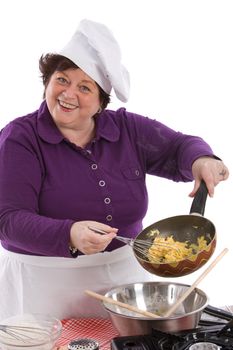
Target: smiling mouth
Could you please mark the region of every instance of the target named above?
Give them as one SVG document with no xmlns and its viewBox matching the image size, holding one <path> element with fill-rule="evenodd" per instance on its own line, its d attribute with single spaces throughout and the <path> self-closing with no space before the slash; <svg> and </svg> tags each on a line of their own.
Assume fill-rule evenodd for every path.
<svg viewBox="0 0 233 350">
<path fill-rule="evenodd" d="M 79 106 L 72 104 L 59 100 L 58 101 L 60 106 L 67 109 L 72 110 L 77 109 L 75 108 L 79 108 Z"/>
</svg>

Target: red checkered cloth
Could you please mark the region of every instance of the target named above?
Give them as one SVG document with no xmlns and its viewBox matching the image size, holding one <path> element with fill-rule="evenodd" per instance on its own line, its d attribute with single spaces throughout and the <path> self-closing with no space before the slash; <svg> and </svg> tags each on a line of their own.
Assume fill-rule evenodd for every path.
<svg viewBox="0 0 233 350">
<path fill-rule="evenodd" d="M 114 327 L 109 319 L 104 319 L 84 318 L 82 319 L 66 319 L 62 320 L 63 329 L 61 336 L 57 342 L 57 346 L 63 346 L 68 344 L 71 340 L 83 338 L 90 338 L 94 339 L 98 342 L 100 346 L 100 350 L 110 350 L 110 343 L 113 338 L 119 335 L 117 331 Z"/>
</svg>

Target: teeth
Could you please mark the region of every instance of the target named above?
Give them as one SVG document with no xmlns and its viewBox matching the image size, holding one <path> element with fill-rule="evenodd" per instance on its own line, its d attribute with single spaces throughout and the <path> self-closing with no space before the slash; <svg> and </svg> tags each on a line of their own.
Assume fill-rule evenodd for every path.
<svg viewBox="0 0 233 350">
<path fill-rule="evenodd" d="M 65 102 L 63 101 L 61 101 L 59 100 L 60 105 L 66 108 L 70 109 L 74 109 L 78 107 L 78 106 L 73 105 Z"/>
</svg>

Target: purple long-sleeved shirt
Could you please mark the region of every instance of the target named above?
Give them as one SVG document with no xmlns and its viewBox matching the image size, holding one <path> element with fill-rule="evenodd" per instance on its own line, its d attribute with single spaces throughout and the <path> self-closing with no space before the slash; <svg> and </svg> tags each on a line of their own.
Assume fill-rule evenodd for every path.
<svg viewBox="0 0 233 350">
<path fill-rule="evenodd" d="M 200 138 L 178 133 L 155 120 L 125 111 L 124 107 L 116 111 L 106 110 L 96 117 L 96 138 L 83 149 L 66 140 L 54 123 L 44 101 L 37 112 L 13 120 L 1 131 L 0 142 L 0 238 L 4 247 L 9 250 L 25 254 L 70 257 L 69 246 L 71 225 L 76 221 L 85 220 L 94 220 L 119 228 L 119 234 L 133 237 L 141 231 L 143 219 L 147 211 L 148 199 L 145 181 L 146 173 L 178 181 L 192 181 L 191 166 L 194 160 L 203 155 L 213 155 L 211 148 Z M 122 244 L 114 239 L 107 249 L 111 251 Z"/>
</svg>

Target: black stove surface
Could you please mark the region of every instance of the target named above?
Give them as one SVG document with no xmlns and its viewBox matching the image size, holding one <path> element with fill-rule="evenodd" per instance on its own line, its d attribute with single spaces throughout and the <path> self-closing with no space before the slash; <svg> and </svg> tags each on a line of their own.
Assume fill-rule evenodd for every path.
<svg viewBox="0 0 233 350">
<path fill-rule="evenodd" d="M 212 320 L 204 319 L 200 321 L 198 327 L 194 329 L 187 330 L 173 334 L 165 333 L 154 329 L 150 335 L 143 335 L 133 336 L 117 337 L 112 340 L 111 345 L 111 350 L 188 350 L 193 344 L 201 342 L 207 342 L 218 345 L 221 350 L 233 350 L 233 314 L 223 310 L 210 306 L 208 306 L 204 311 L 205 315 L 210 315 L 216 317 L 216 320 Z"/>
</svg>

